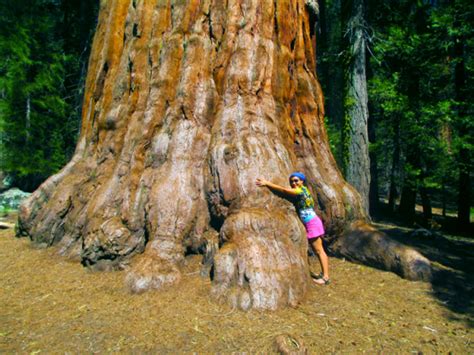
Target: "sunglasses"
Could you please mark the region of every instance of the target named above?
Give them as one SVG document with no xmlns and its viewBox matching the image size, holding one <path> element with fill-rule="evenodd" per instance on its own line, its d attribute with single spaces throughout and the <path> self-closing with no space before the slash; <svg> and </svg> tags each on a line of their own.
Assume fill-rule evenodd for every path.
<svg viewBox="0 0 474 355">
<path fill-rule="evenodd" d="M 292 179 L 291 178 L 290 183 L 296 183 L 300 181 L 300 179 Z"/>
</svg>

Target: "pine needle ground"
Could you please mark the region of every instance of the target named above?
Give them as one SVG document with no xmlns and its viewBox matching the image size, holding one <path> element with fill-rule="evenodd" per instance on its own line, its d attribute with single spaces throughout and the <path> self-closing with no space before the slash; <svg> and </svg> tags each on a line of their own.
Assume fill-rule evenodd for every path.
<svg viewBox="0 0 474 355">
<path fill-rule="evenodd" d="M 147 353 L 204 352 L 276 352 L 278 342 L 286 342 L 292 351 L 315 353 L 412 353 L 473 353 L 472 283 L 440 291 L 435 284 L 406 281 L 392 273 L 382 271 L 331 257 L 332 284 L 324 287 L 312 286 L 306 301 L 297 307 L 274 312 L 243 312 L 209 300 L 210 281 L 199 276 L 200 256 L 187 257 L 182 284 L 169 290 L 132 295 L 124 287 L 124 272 L 92 272 L 77 263 L 67 261 L 55 255 L 54 249 L 38 250 L 33 248 L 28 240 L 14 238 L 12 229 L 0 230 L 0 353 L 88 353 L 119 352 Z M 311 257 L 312 270 L 319 271 L 316 259 Z M 446 266 L 435 263 L 435 267 L 440 270 Z"/>
</svg>

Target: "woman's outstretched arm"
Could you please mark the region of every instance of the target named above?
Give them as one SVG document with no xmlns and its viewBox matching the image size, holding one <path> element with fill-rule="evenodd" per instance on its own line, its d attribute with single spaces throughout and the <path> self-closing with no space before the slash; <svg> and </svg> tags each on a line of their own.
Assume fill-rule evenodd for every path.
<svg viewBox="0 0 474 355">
<path fill-rule="evenodd" d="M 266 187 L 270 189 L 271 191 L 280 193 L 288 197 L 294 197 L 299 195 L 299 192 L 295 189 L 284 187 L 273 183 L 269 181 L 262 178 L 257 178 L 256 181 L 256 185 L 260 187 Z"/>
</svg>

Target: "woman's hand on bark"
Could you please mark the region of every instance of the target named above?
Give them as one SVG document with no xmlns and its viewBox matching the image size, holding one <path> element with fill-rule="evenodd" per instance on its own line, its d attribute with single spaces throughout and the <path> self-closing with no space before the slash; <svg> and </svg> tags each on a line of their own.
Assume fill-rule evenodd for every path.
<svg viewBox="0 0 474 355">
<path fill-rule="evenodd" d="M 284 196 L 290 198 L 299 195 L 299 192 L 295 189 L 289 188 L 282 186 L 276 184 L 262 178 L 257 178 L 256 181 L 256 185 L 260 187 L 266 187 L 272 191 L 272 192 L 277 193 L 283 194 Z"/>
<path fill-rule="evenodd" d="M 256 185 L 260 187 L 264 187 L 268 185 L 268 181 L 262 178 L 257 178 L 256 181 Z"/>
</svg>

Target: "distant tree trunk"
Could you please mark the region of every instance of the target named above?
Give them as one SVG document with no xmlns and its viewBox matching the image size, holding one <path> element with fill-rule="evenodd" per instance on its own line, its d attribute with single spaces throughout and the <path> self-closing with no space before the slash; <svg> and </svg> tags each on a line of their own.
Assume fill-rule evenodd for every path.
<svg viewBox="0 0 474 355">
<path fill-rule="evenodd" d="M 351 62 L 348 75 L 346 106 L 347 114 L 349 122 L 349 143 L 348 160 L 346 170 L 346 180 L 353 185 L 360 194 L 365 211 L 369 210 L 370 172 L 370 163 L 368 147 L 369 143 L 368 136 L 368 104 L 366 70 L 366 48 L 365 31 L 366 27 L 365 18 L 365 5 L 364 0 L 353 0 L 351 18 L 348 25 L 348 33 L 350 44 L 350 50 Z"/>
<path fill-rule="evenodd" d="M 453 159 L 452 154 L 453 150 L 452 149 L 452 127 L 450 123 L 444 122 L 441 129 L 440 135 L 447 146 L 447 151 L 450 156 L 450 159 Z M 442 210 L 442 216 L 446 218 L 447 208 L 447 203 L 448 195 L 447 188 L 449 179 L 445 174 L 441 179 L 441 188 Z"/>
<path fill-rule="evenodd" d="M 459 167 L 459 180 L 458 187 L 459 191 L 458 198 L 458 220 L 460 225 L 465 228 L 469 227 L 470 221 L 471 190 L 470 167 L 469 169 L 470 164 L 468 155 L 468 151 L 466 149 L 462 149 L 459 155 L 460 160 Z"/>
<path fill-rule="evenodd" d="M 432 206 L 430 197 L 427 188 L 421 185 L 420 190 L 420 195 L 422 200 L 423 214 L 425 221 L 429 221 L 432 220 Z"/>
<path fill-rule="evenodd" d="M 418 176 L 415 176 L 412 171 L 415 168 L 419 167 L 418 157 L 415 147 L 414 147 L 407 152 L 405 166 L 407 167 L 405 175 L 403 181 L 403 185 L 400 199 L 399 212 L 407 221 L 412 222 L 414 221 L 415 217 L 416 198 L 418 189 Z"/>
<path fill-rule="evenodd" d="M 394 131 L 393 140 L 393 146 L 392 161 L 390 173 L 390 183 L 389 194 L 388 207 L 389 211 L 393 212 L 395 211 L 396 203 L 397 198 L 399 197 L 398 188 L 400 177 L 400 128 L 400 119 L 398 115 L 393 121 L 393 127 Z"/>
<path fill-rule="evenodd" d="M 81 136 L 73 159 L 63 170 L 49 179 L 22 205 L 19 220 L 19 233 L 30 236 L 36 244 L 56 245 L 59 252 L 96 268 L 121 267 L 131 257 L 131 267 L 127 269 L 126 284 L 135 292 L 177 284 L 181 277 L 180 267 L 187 253 L 206 253 L 206 260 L 213 262 L 213 296 L 226 299 L 240 308 L 273 309 L 298 303 L 304 298 L 309 282 L 306 234 L 290 204 L 269 192 L 255 187 L 255 179 L 261 176 L 286 185 L 288 174 L 297 169 L 307 174 L 310 187 L 317 195 L 318 211 L 324 220 L 334 251 L 394 271 L 410 279 L 427 279 L 431 272 L 429 261 L 410 249 L 405 248 L 368 229 L 365 223 L 366 216 L 359 195 L 342 177 L 330 152 L 324 127 L 323 96 L 314 74 L 314 54 L 309 33 L 308 15 L 304 1 L 189 1 L 168 2 L 102 1 L 98 26 L 93 44 L 85 93 Z M 354 249 L 354 237 L 364 244 Z"/>
<path fill-rule="evenodd" d="M 447 195 L 446 188 L 446 182 L 444 178 L 443 177 L 442 184 L 442 216 L 445 217 L 446 217 L 447 200 L 446 195 Z"/>
<path fill-rule="evenodd" d="M 399 212 L 405 220 L 412 224 L 415 220 L 417 195 L 420 184 L 420 171 L 422 171 L 421 158 L 421 151 L 420 146 L 424 142 L 420 142 L 418 129 L 420 129 L 418 122 L 420 111 L 420 76 L 417 68 L 407 68 L 407 75 L 413 79 L 407 83 L 408 101 L 409 110 L 413 112 L 415 116 L 412 120 L 403 122 L 400 116 L 400 132 L 403 132 L 403 143 L 400 136 L 400 145 L 403 150 L 404 155 L 403 178 L 403 182 L 400 199 Z"/>
<path fill-rule="evenodd" d="M 26 99 L 26 106 L 25 113 L 26 111 L 25 118 L 25 133 L 26 143 L 28 144 L 30 140 L 31 122 L 31 99 L 29 95 L 28 95 Z"/>
<path fill-rule="evenodd" d="M 329 121 L 340 129 L 343 121 L 344 113 L 344 70 L 342 62 L 343 56 L 342 57 L 343 47 L 342 41 L 343 39 L 341 0 L 328 1 L 324 0 L 321 4 L 322 11 L 324 11 L 324 15 L 321 22 L 324 42 L 324 55 L 328 58 L 324 64 L 324 75 L 326 79 L 326 92 L 325 111 Z"/>
<path fill-rule="evenodd" d="M 370 172 L 371 178 L 370 182 L 369 199 L 369 209 L 370 215 L 374 215 L 379 209 L 379 197 L 378 166 L 375 152 L 369 152 L 370 164 Z M 370 143 L 376 143 L 376 123 L 373 115 L 369 115 L 369 124 L 368 131 L 369 139 Z"/>
<path fill-rule="evenodd" d="M 310 35 L 313 46 L 312 46 L 315 58 L 314 57 L 315 63 L 315 75 L 317 75 L 317 54 L 316 56 L 317 48 L 317 41 L 318 35 L 320 28 L 320 13 L 319 2 L 316 0 L 305 0 L 306 8 L 308 12 L 308 18 L 310 29 Z"/>
<path fill-rule="evenodd" d="M 458 221 L 461 227 L 468 228 L 470 221 L 471 191 L 471 183 L 470 178 L 472 165 L 469 148 L 463 146 L 459 149 L 458 164 L 459 173 L 458 190 Z M 462 140 L 467 140 L 469 133 L 466 128 L 467 124 L 464 122 L 468 120 L 465 107 L 468 100 L 468 95 L 466 87 L 466 75 L 464 55 L 464 38 L 455 37 L 454 54 L 457 61 L 455 67 L 455 92 L 456 100 L 459 104 L 457 114 L 460 118 L 458 133 Z"/>
<path fill-rule="evenodd" d="M 317 33 L 319 25 L 320 11 L 319 4 L 317 0 L 305 0 L 305 4 L 308 10 L 309 14 L 309 20 L 312 25 L 310 32 L 315 38 Z M 314 50 L 316 49 L 315 47 Z"/>
<path fill-rule="evenodd" d="M 416 186 L 416 182 L 407 179 L 404 182 L 402 189 L 400 201 L 399 212 L 408 222 L 413 222 L 415 217 L 416 197 L 417 191 Z"/>
</svg>

